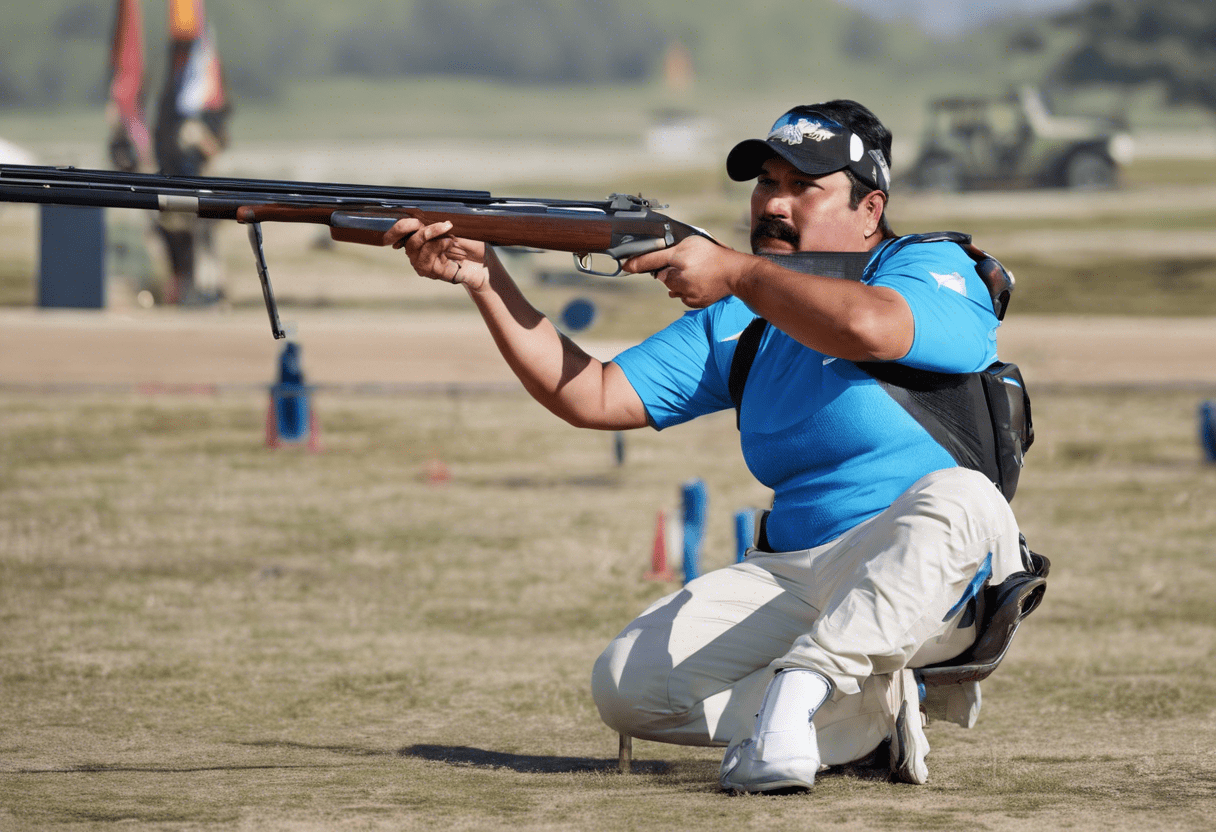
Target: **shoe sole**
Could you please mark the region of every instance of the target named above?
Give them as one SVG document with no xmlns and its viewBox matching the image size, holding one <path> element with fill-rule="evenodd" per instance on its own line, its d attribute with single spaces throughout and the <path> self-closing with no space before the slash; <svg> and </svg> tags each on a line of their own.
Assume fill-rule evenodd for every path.
<svg viewBox="0 0 1216 832">
<path fill-rule="evenodd" d="M 803 781 L 788 779 L 790 780 L 778 780 L 760 784 L 750 784 L 745 786 L 722 782 L 720 784 L 723 790 L 738 793 L 756 794 L 769 793 L 776 791 L 809 790 L 813 789 L 813 783 L 809 784 Z"/>
</svg>

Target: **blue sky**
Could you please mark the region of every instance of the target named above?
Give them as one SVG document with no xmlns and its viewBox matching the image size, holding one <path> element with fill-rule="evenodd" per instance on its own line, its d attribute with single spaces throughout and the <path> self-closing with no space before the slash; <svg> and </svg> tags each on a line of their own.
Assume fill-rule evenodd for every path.
<svg viewBox="0 0 1216 832">
<path fill-rule="evenodd" d="M 1085 0 L 837 0 L 843 4 L 856 8 L 883 20 L 904 19 L 912 21 L 931 34 L 946 37 L 959 34 L 969 28 L 1004 17 L 1048 14 L 1082 4 Z"/>
</svg>

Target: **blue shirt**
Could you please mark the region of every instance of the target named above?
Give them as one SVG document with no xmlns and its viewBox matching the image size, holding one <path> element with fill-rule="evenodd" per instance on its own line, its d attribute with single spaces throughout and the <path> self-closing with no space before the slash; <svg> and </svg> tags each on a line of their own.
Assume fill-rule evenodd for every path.
<svg viewBox="0 0 1216 832">
<path fill-rule="evenodd" d="M 775 494 L 765 531 L 773 551 L 794 551 L 826 543 L 885 509 L 912 484 L 931 471 L 957 466 L 954 460 L 874 379 L 851 362 L 812 350 L 770 325 L 762 339 L 745 388 L 740 411 L 741 450 L 750 471 Z M 953 242 L 900 245 L 896 239 L 877 247 L 864 272 L 863 283 L 895 289 L 908 303 L 914 320 L 914 344 L 899 363 L 921 369 L 952 373 L 979 371 L 996 360 L 996 319 L 987 290 L 968 255 Z M 705 309 L 688 313 L 661 331 L 615 358 L 645 406 L 651 425 L 660 430 L 712 412 L 733 408 L 727 382 L 739 334 L 757 316 L 742 301 L 730 296 Z"/>
</svg>

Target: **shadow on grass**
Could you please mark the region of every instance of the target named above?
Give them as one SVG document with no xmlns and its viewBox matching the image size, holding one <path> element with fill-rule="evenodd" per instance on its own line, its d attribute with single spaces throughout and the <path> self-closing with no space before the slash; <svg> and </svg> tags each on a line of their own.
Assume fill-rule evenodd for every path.
<svg viewBox="0 0 1216 832">
<path fill-rule="evenodd" d="M 398 755 L 446 763 L 450 765 L 485 768 L 506 768 L 522 773 L 558 773 L 615 772 L 619 769 L 617 758 L 607 759 L 512 754 L 461 746 L 423 745 L 414 745 L 399 750 Z M 632 774 L 668 774 L 671 770 L 671 765 L 662 761 L 636 761 L 632 762 Z"/>
<path fill-rule="evenodd" d="M 574 488 L 601 489 L 618 488 L 621 484 L 620 476 L 611 472 L 606 473 L 569 476 L 522 475 L 497 478 L 486 478 L 465 480 L 479 486 L 499 488 L 510 490 L 541 490 Z"/>
<path fill-rule="evenodd" d="M 392 753 L 386 750 L 350 745 L 316 744 L 279 740 L 259 740 L 242 743 L 241 744 L 248 747 L 263 748 L 282 748 L 313 751 L 322 751 L 347 756 L 367 757 L 378 756 L 385 756 Z"/>
<path fill-rule="evenodd" d="M 334 768 L 334 765 L 307 764 L 235 764 L 188 766 L 163 766 L 100 764 L 81 764 L 58 768 L 38 769 L 14 769 L 11 773 L 27 775 L 60 774 L 122 773 L 175 774 L 211 772 L 235 772 L 242 771 L 275 770 L 320 769 Z"/>
</svg>

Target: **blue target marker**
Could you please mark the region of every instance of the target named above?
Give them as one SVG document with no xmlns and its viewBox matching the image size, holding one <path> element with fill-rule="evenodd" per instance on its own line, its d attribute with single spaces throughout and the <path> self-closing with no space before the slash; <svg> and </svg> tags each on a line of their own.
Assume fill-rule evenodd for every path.
<svg viewBox="0 0 1216 832">
<path fill-rule="evenodd" d="M 745 509 L 737 512 L 735 516 L 736 548 L 736 562 L 743 562 L 746 558 L 746 554 L 753 544 L 755 536 L 755 514 L 753 510 Z"/>
<path fill-rule="evenodd" d="M 277 435 L 280 440 L 287 442 L 298 442 L 303 439 L 309 428 L 309 400 L 308 389 L 305 385 L 300 360 L 300 349 L 298 344 L 289 340 L 280 354 L 278 382 L 272 386 Z"/>
<path fill-rule="evenodd" d="M 590 300 L 585 298 L 576 298 L 566 305 L 561 314 L 561 320 L 565 329 L 572 332 L 577 332 L 587 329 L 594 323 L 597 313 L 596 305 Z"/>
<path fill-rule="evenodd" d="M 1210 462 L 1216 462 L 1216 401 L 1209 400 L 1202 403 L 1199 408 L 1200 438 L 1206 459 Z"/>
<path fill-rule="evenodd" d="M 688 582 L 699 576 L 700 551 L 706 523 L 707 491 L 705 483 L 698 478 L 684 483 L 682 487 L 683 541 L 683 561 L 684 583 Z"/>
</svg>

